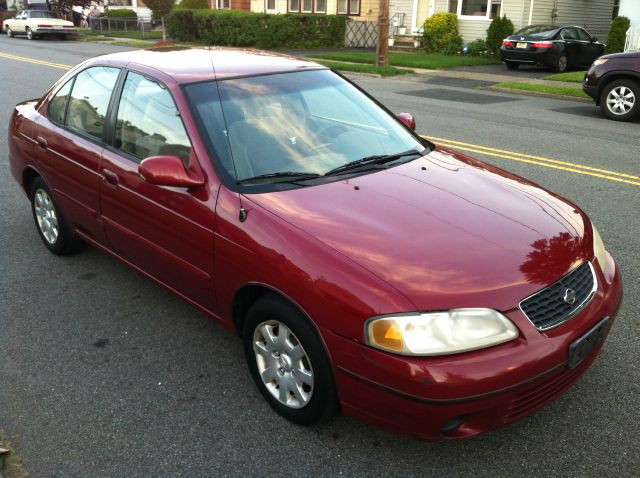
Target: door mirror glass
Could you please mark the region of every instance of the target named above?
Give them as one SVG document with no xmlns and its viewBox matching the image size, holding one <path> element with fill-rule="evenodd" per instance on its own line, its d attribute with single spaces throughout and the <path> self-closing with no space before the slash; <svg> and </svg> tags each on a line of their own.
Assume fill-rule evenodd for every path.
<svg viewBox="0 0 640 478">
<path fill-rule="evenodd" d="M 184 187 L 189 188 L 204 185 L 204 178 L 202 175 L 186 170 L 183 160 L 176 156 L 153 156 L 145 159 L 140 163 L 138 171 L 140 176 L 148 183 L 161 186 Z"/>
<path fill-rule="evenodd" d="M 400 119 L 411 131 L 415 131 L 416 126 L 416 122 L 414 117 L 412 114 L 403 112 L 397 115 L 398 119 Z"/>
</svg>

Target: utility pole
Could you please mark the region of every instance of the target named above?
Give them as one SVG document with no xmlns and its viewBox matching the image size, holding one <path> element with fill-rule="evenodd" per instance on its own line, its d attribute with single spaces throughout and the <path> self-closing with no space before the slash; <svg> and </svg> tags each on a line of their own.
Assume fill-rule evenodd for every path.
<svg viewBox="0 0 640 478">
<path fill-rule="evenodd" d="M 387 67 L 389 54 L 388 48 L 389 28 L 389 0 L 379 0 L 378 27 L 378 39 L 376 51 L 377 56 L 376 59 L 376 65 L 379 67 Z"/>
</svg>

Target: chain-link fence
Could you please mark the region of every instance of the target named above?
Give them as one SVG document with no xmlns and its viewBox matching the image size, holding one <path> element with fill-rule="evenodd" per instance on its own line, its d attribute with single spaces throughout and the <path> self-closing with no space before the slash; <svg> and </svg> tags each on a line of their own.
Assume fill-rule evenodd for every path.
<svg viewBox="0 0 640 478">
<path fill-rule="evenodd" d="M 99 33 L 107 34 L 118 33 L 139 33 L 143 36 L 151 31 L 153 27 L 150 19 L 144 19 L 140 17 L 91 17 L 87 19 L 87 21 L 93 33 Z"/>
<path fill-rule="evenodd" d="M 378 31 L 376 22 L 362 21 L 348 21 L 346 25 L 345 36 L 345 47 L 358 48 L 376 48 Z"/>
</svg>

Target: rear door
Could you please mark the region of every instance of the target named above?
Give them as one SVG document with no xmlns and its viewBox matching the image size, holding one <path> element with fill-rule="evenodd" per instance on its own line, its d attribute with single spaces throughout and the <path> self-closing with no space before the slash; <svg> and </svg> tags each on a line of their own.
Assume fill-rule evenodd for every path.
<svg viewBox="0 0 640 478">
<path fill-rule="evenodd" d="M 99 201 L 98 194 L 101 155 L 103 148 L 105 119 L 108 107 L 120 70 L 114 67 L 96 66 L 84 70 L 60 87 L 44 107 L 43 113 L 36 121 L 34 136 L 37 142 L 33 149 L 45 179 L 53 189 L 54 194 L 72 227 L 86 236 L 102 243 L 105 237 L 99 215 Z"/>
<path fill-rule="evenodd" d="M 583 51 L 583 43 L 580 39 L 576 28 L 572 27 L 568 27 L 561 30 L 561 35 L 565 43 L 565 49 L 568 59 L 569 65 L 576 65 L 582 63 Z"/>
<path fill-rule="evenodd" d="M 173 97 L 166 86 L 154 79 L 129 70 L 122 85 L 111 120 L 115 125 L 110 146 L 104 150 L 102 162 L 101 209 L 107 238 L 113 249 L 124 259 L 183 295 L 210 309 L 215 305 L 212 276 L 213 266 L 213 212 L 216 199 L 210 197 L 208 187 L 189 188 L 159 186 L 148 183 L 141 178 L 138 172 L 139 163 L 149 156 L 168 155 L 181 157 L 186 169 L 201 170 Z"/>
</svg>

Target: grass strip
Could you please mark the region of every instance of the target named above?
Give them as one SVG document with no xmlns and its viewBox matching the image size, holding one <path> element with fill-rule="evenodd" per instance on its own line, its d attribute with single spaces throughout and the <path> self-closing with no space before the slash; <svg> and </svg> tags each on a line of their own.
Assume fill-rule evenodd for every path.
<svg viewBox="0 0 640 478">
<path fill-rule="evenodd" d="M 9 454 L 5 458 L 5 468 L 0 470 L 5 478 L 28 478 L 28 475 L 19 456 L 15 452 L 15 448 L 7 436 L 1 428 L 0 431 L 0 447 L 9 450 Z"/>
<path fill-rule="evenodd" d="M 537 92 L 549 94 L 575 97 L 589 99 L 591 98 L 583 92 L 582 89 L 574 87 L 526 83 L 510 82 L 505 82 L 492 85 L 495 87 L 521 90 Z"/>
<path fill-rule="evenodd" d="M 500 63 L 499 59 L 495 58 L 468 56 L 451 56 L 439 54 L 431 54 L 401 53 L 391 52 L 389 58 L 389 65 L 413 68 L 434 69 L 442 69 L 455 67 L 494 64 Z M 376 57 L 375 53 L 371 52 L 345 52 L 341 53 L 313 53 L 305 55 L 310 58 L 320 58 L 333 61 L 359 63 L 374 65 Z"/>
<path fill-rule="evenodd" d="M 377 67 L 373 65 L 352 63 L 347 63 L 319 60 L 314 60 L 316 62 L 335 70 L 352 72 L 376 74 L 384 77 L 416 73 L 412 70 L 406 69 L 401 69 L 393 67 Z"/>
<path fill-rule="evenodd" d="M 555 74 L 542 78 L 545 80 L 582 83 L 586 71 L 578 71 L 574 72 Z"/>
</svg>

